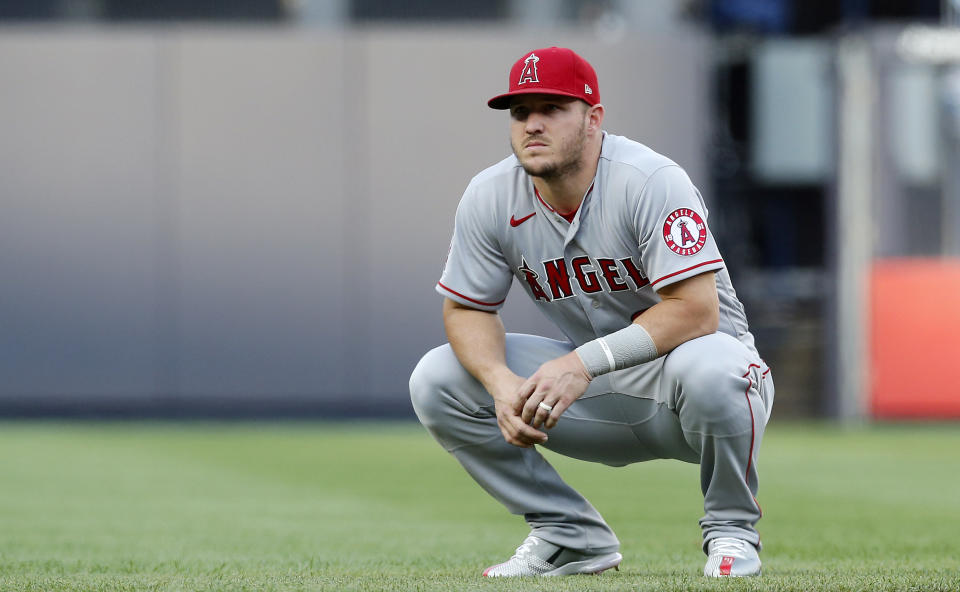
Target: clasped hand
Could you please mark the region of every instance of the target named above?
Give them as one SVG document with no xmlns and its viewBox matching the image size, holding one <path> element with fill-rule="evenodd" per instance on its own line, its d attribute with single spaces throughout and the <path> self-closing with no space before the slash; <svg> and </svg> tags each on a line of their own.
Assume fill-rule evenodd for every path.
<svg viewBox="0 0 960 592">
<path fill-rule="evenodd" d="M 574 351 L 545 363 L 531 376 L 510 394 L 509 389 L 500 397 L 495 396 L 498 423 L 507 443 L 522 447 L 529 447 L 535 444 L 544 444 L 547 440 L 547 434 L 538 428 L 550 429 L 557 425 L 560 417 L 572 403 L 586 391 L 590 378 L 579 357 Z M 544 406 L 552 408 L 549 412 Z"/>
</svg>

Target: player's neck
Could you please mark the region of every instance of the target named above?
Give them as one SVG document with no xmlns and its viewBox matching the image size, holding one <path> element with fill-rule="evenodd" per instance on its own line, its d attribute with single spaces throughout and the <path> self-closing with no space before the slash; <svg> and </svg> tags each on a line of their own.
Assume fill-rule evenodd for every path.
<svg viewBox="0 0 960 592">
<path fill-rule="evenodd" d="M 554 209 L 563 214 L 576 211 L 580 206 L 596 175 L 599 158 L 599 150 L 595 153 L 591 149 L 584 165 L 574 173 L 559 178 L 547 179 L 540 177 L 532 177 L 533 182 L 541 198 Z"/>
</svg>

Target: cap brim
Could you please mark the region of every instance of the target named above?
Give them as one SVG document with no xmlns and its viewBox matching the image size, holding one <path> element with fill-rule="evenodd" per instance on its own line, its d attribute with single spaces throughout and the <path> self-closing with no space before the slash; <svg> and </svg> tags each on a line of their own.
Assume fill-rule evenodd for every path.
<svg viewBox="0 0 960 592">
<path fill-rule="evenodd" d="M 488 100 L 488 106 L 493 109 L 504 110 L 509 109 L 511 100 L 514 96 L 531 94 L 552 95 L 556 95 L 569 97 L 577 99 L 584 100 L 584 97 L 571 93 L 552 89 L 542 88 L 531 88 L 527 89 L 518 90 L 496 96 Z"/>
</svg>

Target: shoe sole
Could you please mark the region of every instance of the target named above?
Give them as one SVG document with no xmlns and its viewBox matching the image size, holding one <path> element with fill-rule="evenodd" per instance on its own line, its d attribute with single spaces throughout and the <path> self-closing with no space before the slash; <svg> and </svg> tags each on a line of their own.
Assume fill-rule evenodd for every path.
<svg viewBox="0 0 960 592">
<path fill-rule="evenodd" d="M 706 577 L 716 579 L 739 578 L 747 578 L 758 577 L 762 575 L 762 572 L 758 571 L 758 572 L 746 574 L 711 575 L 706 575 Z"/>
<path fill-rule="evenodd" d="M 612 553 L 594 557 L 585 560 L 576 562 L 571 562 L 541 575 L 546 577 L 584 574 L 600 575 L 603 572 L 612 568 L 617 569 L 622 560 L 622 555 L 619 553 Z"/>
<path fill-rule="evenodd" d="M 745 564 L 742 562 L 733 564 L 727 573 L 721 573 L 720 567 L 716 567 L 713 571 L 708 572 L 705 565 L 704 576 L 717 579 L 730 578 L 755 577 L 761 575 L 761 563 L 758 558 Z M 713 562 L 710 560 L 708 566 Z"/>
<path fill-rule="evenodd" d="M 703 574 L 709 578 L 719 579 L 732 578 L 743 578 L 758 577 L 762 575 L 762 570 L 759 568 L 756 572 L 735 574 L 734 573 L 728 574 Z"/>
</svg>

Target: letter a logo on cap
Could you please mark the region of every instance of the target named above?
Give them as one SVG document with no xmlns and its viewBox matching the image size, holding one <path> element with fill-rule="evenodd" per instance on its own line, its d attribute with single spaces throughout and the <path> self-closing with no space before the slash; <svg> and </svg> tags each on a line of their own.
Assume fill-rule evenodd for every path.
<svg viewBox="0 0 960 592">
<path fill-rule="evenodd" d="M 539 83 L 536 65 L 540 58 L 533 53 L 525 59 L 525 64 L 520 76 L 518 86 L 528 82 L 535 82 Z"/>
</svg>

